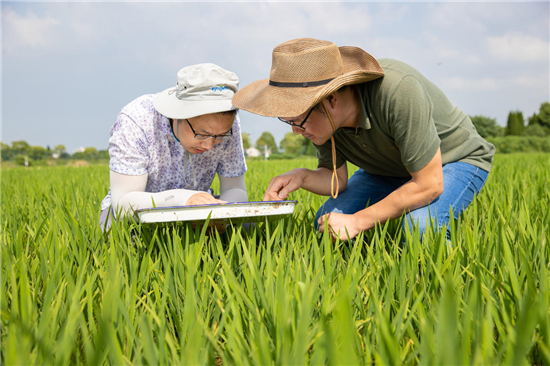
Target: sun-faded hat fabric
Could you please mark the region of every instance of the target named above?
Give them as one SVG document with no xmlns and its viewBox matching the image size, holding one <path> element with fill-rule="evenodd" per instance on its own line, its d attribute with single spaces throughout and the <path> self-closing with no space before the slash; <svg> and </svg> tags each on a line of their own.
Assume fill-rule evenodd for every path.
<svg viewBox="0 0 550 366">
<path fill-rule="evenodd" d="M 236 107 L 259 115 L 273 117 L 292 117 L 300 115 L 317 104 L 330 94 L 347 85 L 364 83 L 384 76 L 384 71 L 376 59 L 360 48 L 347 46 L 339 47 L 332 42 L 308 38 L 302 38 L 289 41 L 276 46 L 272 53 L 272 65 L 269 79 L 259 80 L 248 85 L 237 92 L 233 98 L 233 103 Z"/>
<path fill-rule="evenodd" d="M 226 70 L 217 65 L 210 63 L 205 63 L 189 66 L 181 69 L 177 74 L 177 82 L 175 87 L 169 88 L 157 94 L 153 102 L 155 109 L 164 116 L 174 119 L 185 119 L 207 114 L 228 111 L 237 109 L 232 104 L 232 98 L 238 89 L 239 80 L 236 74 Z"/>
</svg>

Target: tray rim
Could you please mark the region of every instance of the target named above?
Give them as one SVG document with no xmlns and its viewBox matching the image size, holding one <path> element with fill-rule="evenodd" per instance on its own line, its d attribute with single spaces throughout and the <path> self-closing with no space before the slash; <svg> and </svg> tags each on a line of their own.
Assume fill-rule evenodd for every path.
<svg viewBox="0 0 550 366">
<path fill-rule="evenodd" d="M 262 205 L 275 203 L 282 204 L 280 203 L 291 204 L 295 205 L 299 202 L 296 200 L 279 200 L 275 201 L 258 201 L 236 202 L 231 202 L 222 204 L 218 203 L 213 204 L 191 205 L 175 206 L 161 207 L 147 208 L 135 210 L 133 214 L 136 214 L 147 211 L 156 211 L 174 209 L 181 209 L 201 207 L 212 207 L 210 206 L 218 207 L 222 207 L 240 205 L 258 204 L 262 204 Z"/>
</svg>

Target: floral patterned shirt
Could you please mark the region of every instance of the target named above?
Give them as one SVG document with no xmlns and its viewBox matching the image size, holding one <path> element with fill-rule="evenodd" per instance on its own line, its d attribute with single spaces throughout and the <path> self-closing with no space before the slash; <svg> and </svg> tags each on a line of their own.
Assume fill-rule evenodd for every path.
<svg viewBox="0 0 550 366">
<path fill-rule="evenodd" d="M 199 154 L 188 153 L 185 149 L 173 136 L 168 118 L 157 112 L 153 105 L 154 94 L 149 94 L 138 98 L 131 102 L 122 109 L 110 132 L 111 136 L 109 140 L 110 169 L 118 173 L 128 175 L 139 175 L 148 174 L 147 183 L 145 191 L 154 193 L 172 189 L 185 189 L 201 191 L 206 191 L 211 185 L 216 173 L 225 177 L 236 177 L 245 173 L 247 169 L 241 136 L 240 121 L 237 113 L 232 128 L 232 137 L 224 140 L 206 152 Z M 102 210 L 108 208 L 111 203 L 110 191 L 101 203 Z"/>
</svg>

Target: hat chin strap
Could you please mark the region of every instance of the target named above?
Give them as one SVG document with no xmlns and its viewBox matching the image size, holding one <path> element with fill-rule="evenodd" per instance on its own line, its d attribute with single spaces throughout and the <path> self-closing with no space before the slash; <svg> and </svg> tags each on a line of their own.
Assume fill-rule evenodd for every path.
<svg viewBox="0 0 550 366">
<path fill-rule="evenodd" d="M 323 101 L 321 101 L 321 105 L 322 105 L 326 113 L 331 124 L 333 131 L 333 135 L 329 138 L 331 139 L 332 155 L 333 171 L 331 179 L 331 195 L 333 199 L 337 198 L 339 191 L 339 183 L 337 174 L 336 169 L 336 159 L 335 142 L 333 136 L 336 131 L 335 126 L 329 112 L 325 105 Z M 334 187 L 334 182 L 336 182 L 336 187 Z"/>
</svg>

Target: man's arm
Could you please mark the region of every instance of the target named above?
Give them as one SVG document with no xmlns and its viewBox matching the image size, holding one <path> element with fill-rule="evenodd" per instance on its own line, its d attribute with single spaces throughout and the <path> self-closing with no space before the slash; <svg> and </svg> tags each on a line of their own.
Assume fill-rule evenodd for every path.
<svg viewBox="0 0 550 366">
<path fill-rule="evenodd" d="M 333 172 L 327 168 L 322 167 L 313 170 L 302 168 L 295 169 L 281 175 L 274 177 L 267 188 L 263 198 L 264 201 L 287 199 L 289 193 L 298 189 L 302 188 L 316 194 L 329 196 L 331 193 L 331 181 Z M 348 179 L 347 166 L 348 165 L 344 164 L 336 170 L 339 184 L 339 192 L 341 192 L 346 188 Z"/>
<path fill-rule="evenodd" d="M 439 148 L 437 153 L 425 167 L 418 171 L 410 173 L 412 178 L 406 183 L 380 201 L 373 205 L 352 215 L 348 215 L 333 213 L 322 216 L 319 220 L 319 231 L 324 232 L 325 221 L 328 220 L 328 224 L 334 237 L 340 235 L 340 238 L 344 240 L 353 238 L 361 231 L 367 230 L 382 222 L 400 217 L 404 213 L 429 205 L 435 199 L 440 196 L 443 191 L 443 177 L 441 155 Z M 346 227 L 349 234 L 349 237 L 346 236 Z"/>
</svg>

